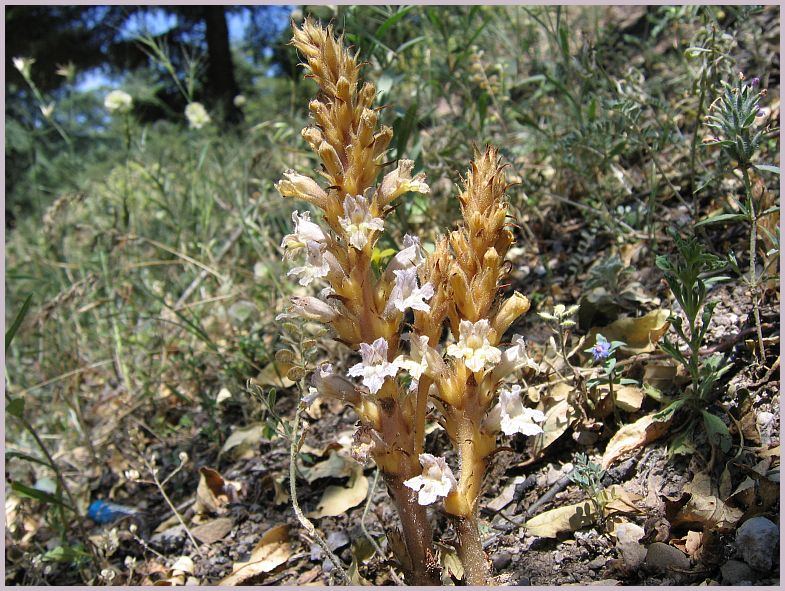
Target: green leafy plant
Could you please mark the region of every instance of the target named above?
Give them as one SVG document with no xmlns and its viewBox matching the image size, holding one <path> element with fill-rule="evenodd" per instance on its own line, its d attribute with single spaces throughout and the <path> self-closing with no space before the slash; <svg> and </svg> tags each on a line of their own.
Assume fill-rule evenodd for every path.
<svg viewBox="0 0 785 591">
<path fill-rule="evenodd" d="M 689 418 L 685 424 L 684 437 L 690 433 L 696 419 L 701 417 L 710 441 L 726 452 L 730 446 L 730 436 L 723 422 L 717 417 L 706 410 L 716 383 L 729 367 L 723 366 L 720 354 L 701 361 L 700 353 L 717 301 L 707 301 L 708 290 L 713 285 L 729 277 L 715 275 L 727 266 L 723 259 L 707 251 L 704 245 L 694 236 L 684 240 L 673 230 L 671 234 L 677 247 L 676 257 L 661 255 L 656 258 L 656 265 L 663 271 L 665 279 L 686 319 L 686 327 L 682 316 L 672 315 L 669 320 L 681 342 L 687 345 L 685 352 L 665 335 L 660 343 L 661 348 L 686 369 L 691 381 L 685 396 L 679 398 L 662 412 L 673 412 L 686 405 L 689 411 Z"/>
<path fill-rule="evenodd" d="M 586 353 L 591 353 L 594 361 L 602 361 L 601 369 L 601 373 L 587 381 L 587 387 L 593 389 L 603 385 L 607 385 L 612 403 L 615 421 L 617 425 L 621 423 L 619 418 L 615 387 L 618 385 L 629 385 L 638 384 L 635 380 L 621 377 L 617 364 L 615 354 L 618 349 L 627 343 L 620 341 L 608 341 L 603 335 L 598 333 L 596 337 L 595 345 L 585 350 Z"/>
<path fill-rule="evenodd" d="M 604 508 L 608 501 L 608 496 L 601 493 L 604 489 L 602 482 L 605 472 L 599 465 L 589 460 L 588 456 L 584 453 L 577 453 L 574 459 L 574 469 L 568 474 L 568 478 L 580 488 L 585 493 L 592 503 L 597 514 L 601 519 L 604 514 Z"/>
</svg>

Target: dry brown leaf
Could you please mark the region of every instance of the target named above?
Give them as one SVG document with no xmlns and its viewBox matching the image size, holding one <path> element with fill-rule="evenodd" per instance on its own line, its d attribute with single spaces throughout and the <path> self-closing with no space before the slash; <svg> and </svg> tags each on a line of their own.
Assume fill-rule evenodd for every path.
<svg viewBox="0 0 785 591">
<path fill-rule="evenodd" d="M 626 344 L 620 348 L 620 351 L 629 355 L 651 352 L 655 350 L 656 344 L 670 326 L 667 320 L 670 315 L 669 310 L 659 309 L 637 318 L 623 317 L 605 327 L 593 327 L 586 336 L 586 342 L 592 344 L 596 341 L 596 335 L 600 332 L 608 341 L 621 340 Z"/>
<path fill-rule="evenodd" d="M 331 477 L 334 478 L 345 478 L 352 475 L 354 462 L 350 462 L 346 458 L 335 451 L 331 451 L 327 459 L 303 470 L 304 475 L 307 481 L 311 483 L 318 479 Z"/>
<path fill-rule="evenodd" d="M 553 443 L 566 432 L 576 415 L 575 407 L 565 398 L 558 401 L 552 406 L 545 411 L 545 419 L 541 426 L 544 432 L 539 434 L 534 438 L 533 447 L 535 454 L 541 452 L 546 448 Z"/>
<path fill-rule="evenodd" d="M 657 413 L 653 413 L 640 418 L 633 423 L 622 426 L 614 435 L 608 443 L 601 461 L 602 468 L 606 469 L 625 453 L 647 444 L 661 437 L 668 429 L 672 420 L 672 413 L 664 420 L 655 419 Z"/>
<path fill-rule="evenodd" d="M 288 534 L 289 526 L 284 524 L 272 528 L 265 533 L 252 551 L 249 561 L 245 562 L 238 562 L 234 564 L 232 573 L 218 584 L 231 586 L 251 584 L 253 578 L 273 570 L 281 565 L 286 563 L 293 553 Z"/>
<path fill-rule="evenodd" d="M 321 499 L 315 511 L 309 514 L 309 517 L 317 518 L 340 515 L 344 513 L 349 509 L 358 505 L 364 501 L 367 495 L 368 489 L 368 480 L 363 473 L 363 467 L 357 464 L 353 469 L 352 477 L 346 487 L 338 486 L 330 486 L 325 490 Z"/>
<path fill-rule="evenodd" d="M 253 381 L 260 386 L 272 386 L 278 388 L 291 388 L 295 383 L 287 377 L 287 372 L 293 367 L 292 364 L 280 363 L 273 361 L 264 367 L 260 373 L 256 377 Z"/>
<path fill-rule="evenodd" d="M 221 511 L 226 503 L 237 501 L 237 493 L 240 487 L 237 483 L 225 481 L 218 471 L 208 467 L 202 467 L 200 470 L 200 479 L 197 487 L 196 500 L 194 504 L 194 510 L 197 515 L 217 513 Z"/>
<path fill-rule="evenodd" d="M 205 544 L 211 544 L 225 537 L 231 531 L 234 522 L 231 518 L 225 517 L 221 517 L 204 523 L 192 528 L 191 532 L 196 539 Z"/>
<path fill-rule="evenodd" d="M 257 447 L 260 442 L 266 440 L 263 436 L 264 425 L 258 424 L 236 429 L 228 437 L 221 450 L 219 456 L 223 454 L 231 451 L 230 456 L 234 459 L 248 459 L 255 456 L 257 452 Z"/>
<path fill-rule="evenodd" d="M 522 476 L 517 476 L 508 484 L 503 488 L 500 494 L 486 505 L 487 509 L 497 512 L 502 510 L 513 501 L 516 487 L 526 479 Z"/>
<path fill-rule="evenodd" d="M 596 522 L 597 516 L 596 510 L 590 500 L 557 508 L 542 513 L 528 520 L 524 525 L 527 532 L 534 536 L 540 537 L 555 538 L 560 534 L 573 532 Z"/>
<path fill-rule="evenodd" d="M 715 495 L 714 489 L 709 475 L 705 473 L 699 473 L 694 476 L 692 481 L 683 487 L 683 494 L 677 501 L 666 500 L 666 515 L 672 526 L 676 526 L 684 524 L 699 524 L 706 530 L 716 530 L 720 532 L 731 532 L 743 513 L 741 509 L 730 507 Z"/>
<path fill-rule="evenodd" d="M 457 580 L 463 580 L 464 576 L 464 567 L 456 551 L 445 546 L 440 546 L 440 562 L 445 574 Z"/>
<path fill-rule="evenodd" d="M 642 380 L 643 384 L 649 385 L 660 390 L 665 390 L 673 384 L 677 374 L 677 367 L 671 361 L 647 361 L 644 366 L 644 372 Z"/>
</svg>

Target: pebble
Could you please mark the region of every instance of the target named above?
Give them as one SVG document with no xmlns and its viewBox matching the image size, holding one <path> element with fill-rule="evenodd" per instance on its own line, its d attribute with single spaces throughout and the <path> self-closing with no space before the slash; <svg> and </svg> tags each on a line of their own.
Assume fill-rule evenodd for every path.
<svg viewBox="0 0 785 591">
<path fill-rule="evenodd" d="M 745 562 L 754 569 L 761 571 L 769 571 L 772 566 L 772 559 L 779 544 L 779 528 L 771 521 L 764 517 L 755 517 L 744 522 L 738 529 L 736 535 L 736 546 L 737 550 Z"/>
<path fill-rule="evenodd" d="M 743 583 L 750 583 L 756 578 L 751 568 L 743 562 L 735 560 L 730 560 L 721 567 L 722 579 L 722 583 L 726 585 L 737 585 Z"/>
<path fill-rule="evenodd" d="M 510 553 L 506 551 L 502 551 L 494 555 L 492 559 L 493 566 L 496 571 L 503 571 L 510 565 L 512 561 L 512 557 Z"/>
<path fill-rule="evenodd" d="M 686 555 L 676 548 L 665 543 L 659 542 L 654 542 L 648 548 L 645 559 L 644 565 L 651 570 L 666 573 L 672 572 L 674 568 L 686 570 L 690 568 L 690 562 Z"/>
<path fill-rule="evenodd" d="M 149 540 L 150 545 L 159 550 L 167 552 L 173 551 L 179 548 L 186 538 L 186 533 L 184 527 L 181 525 L 177 525 L 154 535 Z"/>
<path fill-rule="evenodd" d="M 616 528 L 616 536 L 617 534 L 616 548 L 626 566 L 630 569 L 637 569 L 643 562 L 646 557 L 647 551 L 645 547 L 638 542 L 643 537 L 645 533 L 644 529 L 637 525 L 632 523 L 621 523 Z"/>
<path fill-rule="evenodd" d="M 593 570 L 598 570 L 604 567 L 607 559 L 605 557 L 599 556 L 588 563 L 587 567 Z"/>
</svg>

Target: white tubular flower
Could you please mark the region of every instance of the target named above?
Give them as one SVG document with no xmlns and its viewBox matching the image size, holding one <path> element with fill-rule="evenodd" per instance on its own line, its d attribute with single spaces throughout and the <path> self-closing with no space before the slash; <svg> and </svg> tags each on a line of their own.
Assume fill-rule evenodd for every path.
<svg viewBox="0 0 785 591">
<path fill-rule="evenodd" d="M 359 195 L 355 196 L 346 196 L 343 204 L 345 217 L 340 217 L 339 222 L 349 238 L 349 243 L 356 249 L 361 250 L 365 247 L 373 231 L 382 231 L 384 226 L 382 219 L 373 217 L 370 211 L 370 205 L 368 200 L 362 196 Z"/>
<path fill-rule="evenodd" d="M 380 337 L 371 344 L 365 343 L 360 343 L 360 351 L 362 358 L 362 362 L 355 365 L 349 369 L 348 375 L 354 377 L 361 377 L 363 385 L 367 387 L 371 393 L 376 394 L 382 387 L 386 377 L 395 377 L 399 369 L 398 361 L 391 363 L 387 360 L 388 344 L 384 338 Z"/>
<path fill-rule="evenodd" d="M 130 112 L 133 102 L 132 97 L 127 93 L 121 90 L 113 90 L 106 95 L 104 102 L 105 108 L 111 113 L 124 114 Z"/>
<path fill-rule="evenodd" d="M 422 248 L 418 237 L 406 234 L 403 240 L 404 248 L 397 253 L 389 262 L 385 271 L 385 279 L 388 281 L 392 280 L 393 273 L 398 270 L 408 269 L 412 267 L 417 268 L 422 264 L 425 258 L 422 252 Z"/>
<path fill-rule="evenodd" d="M 512 346 L 507 349 L 502 353 L 501 360 L 493 370 L 492 377 L 494 381 L 500 381 L 507 376 L 521 368 L 526 367 L 533 369 L 535 373 L 539 372 L 540 367 L 536 362 L 529 357 L 526 351 L 525 340 L 523 336 L 519 335 L 514 335 L 512 339 Z"/>
<path fill-rule="evenodd" d="M 291 312 L 301 317 L 327 323 L 335 319 L 338 315 L 338 311 L 329 304 L 315 297 L 310 296 L 304 297 L 295 296 L 291 298 Z"/>
<path fill-rule="evenodd" d="M 448 496 L 452 490 L 457 489 L 457 482 L 450 468 L 443 458 L 424 453 L 418 456 L 423 469 L 422 474 L 404 481 L 404 485 L 413 490 L 418 492 L 418 503 L 424 506 L 432 504 L 442 497 Z"/>
<path fill-rule="evenodd" d="M 303 212 L 301 215 L 296 209 L 291 216 L 294 223 L 294 232 L 285 236 L 282 241 L 281 247 L 285 249 L 284 258 L 289 258 L 298 250 L 305 247 L 308 241 L 312 241 L 320 244 L 324 242 L 326 237 L 321 228 L 316 224 L 310 220 L 310 212 Z"/>
<path fill-rule="evenodd" d="M 395 283 L 391 291 L 388 302 L 385 309 L 385 315 L 390 316 L 396 310 L 403 312 L 408 308 L 428 312 L 430 311 L 430 306 L 424 302 L 434 296 L 434 287 L 429 283 L 425 283 L 422 287 L 418 287 L 417 270 L 414 266 L 407 269 L 394 271 L 395 277 Z"/>
<path fill-rule="evenodd" d="M 440 376 L 446 374 L 448 369 L 440 355 L 436 350 L 429 346 L 429 337 L 408 333 L 402 336 L 402 339 L 410 341 L 410 352 L 409 357 L 402 355 L 395 360 L 399 367 L 408 372 L 412 379 L 410 389 L 415 390 L 418 386 L 419 380 L 423 374 L 434 376 Z"/>
<path fill-rule="evenodd" d="M 498 364 L 501 358 L 501 352 L 498 348 L 491 346 L 488 337 L 490 326 L 488 319 L 482 319 L 474 323 L 465 319 L 460 322 L 460 337 L 458 342 L 448 346 L 446 353 L 451 356 L 464 360 L 466 366 L 473 372 L 480 372 L 488 366 Z"/>
<path fill-rule="evenodd" d="M 206 124 L 210 123 L 211 119 L 204 106 L 198 102 L 192 102 L 187 105 L 185 111 L 185 115 L 189 122 L 189 126 L 193 129 L 200 129 Z"/>
<path fill-rule="evenodd" d="M 290 197 L 303 200 L 323 208 L 326 203 L 328 194 L 312 178 L 298 173 L 291 169 L 284 172 L 284 178 L 277 183 L 275 187 L 283 197 Z"/>
<path fill-rule="evenodd" d="M 360 402 L 360 397 L 354 385 L 348 380 L 340 375 L 333 373 L 332 365 L 328 363 L 324 363 L 318 367 L 311 377 L 311 385 L 309 389 L 309 394 L 303 399 L 307 404 L 311 404 L 316 397 L 337 399 L 352 404 L 356 404 Z"/>
<path fill-rule="evenodd" d="M 305 266 L 296 267 L 290 270 L 286 276 L 299 276 L 299 284 L 303 286 L 307 286 L 315 279 L 321 278 L 326 276 L 330 270 L 330 266 L 325 258 L 322 248 L 322 245 L 314 241 L 308 241 L 306 245 L 308 252 Z"/>
<path fill-rule="evenodd" d="M 398 197 L 408 191 L 426 194 L 430 192 L 430 188 L 425 182 L 425 177 L 424 173 L 419 173 L 413 179 L 411 175 L 414 166 L 414 162 L 410 160 L 400 160 L 397 169 L 390 172 L 384 177 L 380 186 L 381 201 L 385 205 L 391 202 Z"/>
<path fill-rule="evenodd" d="M 31 68 L 35 60 L 34 58 L 18 57 L 14 57 L 12 60 L 14 66 L 23 76 L 27 80 L 30 76 Z"/>
<path fill-rule="evenodd" d="M 485 428 L 495 432 L 500 430 L 506 435 L 512 435 L 516 433 L 521 433 L 527 436 L 532 436 L 543 433 L 543 429 L 535 423 L 545 421 L 545 416 L 541 411 L 525 407 L 521 395 L 522 391 L 521 386 L 516 384 L 510 390 L 502 388 L 499 392 L 499 402 L 489 413 L 484 423 Z"/>
</svg>

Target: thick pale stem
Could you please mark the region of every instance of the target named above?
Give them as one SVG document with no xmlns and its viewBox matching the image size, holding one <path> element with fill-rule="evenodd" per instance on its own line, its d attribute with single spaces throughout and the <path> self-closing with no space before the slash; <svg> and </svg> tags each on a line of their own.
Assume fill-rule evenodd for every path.
<svg viewBox="0 0 785 591">
<path fill-rule="evenodd" d="M 438 565 L 433 548 L 432 531 L 430 523 L 427 517 L 426 508 L 417 502 L 417 493 L 403 484 L 403 479 L 397 475 L 384 474 L 390 495 L 397 508 L 402 527 L 402 535 L 409 561 L 401 560 L 404 567 L 407 583 L 414 585 L 441 585 Z"/>
</svg>

